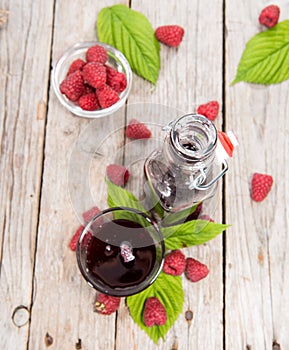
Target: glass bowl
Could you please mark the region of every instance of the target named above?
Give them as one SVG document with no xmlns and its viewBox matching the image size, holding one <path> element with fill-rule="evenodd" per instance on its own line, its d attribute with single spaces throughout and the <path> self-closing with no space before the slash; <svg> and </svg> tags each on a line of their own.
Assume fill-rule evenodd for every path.
<svg viewBox="0 0 289 350">
<path fill-rule="evenodd" d="M 107 44 L 99 42 L 82 42 L 76 44 L 65 51 L 61 56 L 53 69 L 52 76 L 52 84 L 55 92 L 61 104 L 72 113 L 80 117 L 91 118 L 98 118 L 106 116 L 116 112 L 119 108 L 123 106 L 129 95 L 132 83 L 132 70 L 125 56 L 119 51 L 113 47 Z M 125 74 L 127 81 L 126 89 L 119 94 L 120 99 L 110 107 L 93 111 L 84 110 L 75 103 L 67 99 L 65 95 L 61 93 L 59 86 L 66 76 L 70 64 L 75 60 L 79 58 L 85 60 L 85 54 L 88 48 L 95 45 L 100 45 L 107 51 L 108 57 L 106 64 Z"/>
<path fill-rule="evenodd" d="M 121 297 L 135 294 L 145 289 L 153 283 L 161 271 L 163 265 L 165 249 L 164 241 L 161 233 L 156 223 L 148 216 L 144 213 L 131 208 L 121 207 L 107 209 L 99 213 L 87 223 L 79 238 L 76 251 L 78 265 L 81 273 L 90 286 L 101 292 L 109 295 Z"/>
</svg>

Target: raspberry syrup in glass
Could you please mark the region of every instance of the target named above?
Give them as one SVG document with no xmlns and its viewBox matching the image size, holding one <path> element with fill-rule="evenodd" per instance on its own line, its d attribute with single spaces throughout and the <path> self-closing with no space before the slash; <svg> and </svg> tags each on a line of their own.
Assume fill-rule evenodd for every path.
<svg viewBox="0 0 289 350">
<path fill-rule="evenodd" d="M 161 271 L 163 264 L 165 249 L 163 237 L 159 228 L 155 221 L 145 213 L 132 208 L 124 207 L 115 207 L 106 209 L 97 214 L 85 227 L 78 240 L 76 252 L 77 260 L 80 271 L 90 286 L 103 293 L 114 296 L 127 296 L 135 294 L 143 290 L 153 283 Z"/>
<path fill-rule="evenodd" d="M 87 268 L 93 276 L 111 288 L 122 288 L 136 285 L 142 282 L 151 272 L 156 260 L 156 248 L 153 240 L 147 230 L 137 223 L 126 219 L 117 219 L 109 222 L 105 223 L 94 232 L 87 247 L 87 260 L 86 262 Z M 124 246 L 130 248 L 128 259 L 122 251 Z"/>
</svg>

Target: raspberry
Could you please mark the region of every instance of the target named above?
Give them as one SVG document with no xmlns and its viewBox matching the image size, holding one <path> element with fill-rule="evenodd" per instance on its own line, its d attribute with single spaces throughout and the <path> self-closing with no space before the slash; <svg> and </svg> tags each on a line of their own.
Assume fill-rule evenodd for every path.
<svg viewBox="0 0 289 350">
<path fill-rule="evenodd" d="M 209 271 L 207 267 L 207 266 L 196 260 L 192 258 L 187 258 L 186 261 L 186 266 L 185 273 L 187 278 L 192 282 L 197 282 L 202 279 L 206 277 L 208 275 Z"/>
<path fill-rule="evenodd" d="M 278 23 L 280 12 L 280 8 L 276 5 L 269 5 L 262 10 L 259 16 L 259 23 L 269 28 L 273 27 Z"/>
<path fill-rule="evenodd" d="M 194 212 L 193 212 L 186 218 L 184 222 L 187 222 L 192 220 L 196 220 L 198 219 L 200 214 L 202 210 L 202 202 L 198 204 Z"/>
<path fill-rule="evenodd" d="M 98 293 L 96 298 L 95 305 L 95 311 L 100 313 L 104 315 L 109 315 L 116 311 L 118 308 L 120 304 L 120 298 L 118 297 L 110 296 L 105 294 L 99 293 Z"/>
<path fill-rule="evenodd" d="M 163 269 L 165 273 L 175 276 L 179 276 L 180 275 L 184 272 L 186 265 L 186 260 L 185 255 L 180 251 L 182 250 L 177 250 L 173 251 L 165 256 L 164 265 Z"/>
<path fill-rule="evenodd" d="M 210 101 L 210 102 L 200 105 L 197 110 L 197 113 L 202 115 L 208 118 L 209 120 L 214 121 L 216 118 L 218 114 L 219 110 L 219 103 L 216 101 Z"/>
<path fill-rule="evenodd" d="M 103 47 L 99 45 L 96 45 L 89 48 L 88 49 L 86 53 L 86 58 L 87 62 L 98 62 L 102 64 L 103 64 L 107 61 L 108 57 L 108 55 L 106 51 Z"/>
<path fill-rule="evenodd" d="M 83 95 L 85 95 L 91 93 L 95 93 L 96 90 L 93 87 L 86 83 L 84 83 L 84 88 Z"/>
<path fill-rule="evenodd" d="M 70 241 L 69 246 L 72 251 L 76 251 L 76 247 L 77 247 L 78 240 L 84 228 L 85 227 L 81 225 L 77 230 L 73 236 Z"/>
<path fill-rule="evenodd" d="M 151 137 L 151 132 L 147 127 L 146 125 L 142 123 L 135 119 L 132 119 L 126 129 L 126 136 L 131 139 L 146 139 Z"/>
<path fill-rule="evenodd" d="M 115 69 L 111 67 L 107 66 L 106 67 L 107 79 L 106 83 L 113 89 L 117 92 L 119 93 L 125 90 L 126 86 L 127 86 L 127 82 L 125 74 L 121 72 L 119 72 Z"/>
<path fill-rule="evenodd" d="M 251 185 L 251 197 L 254 201 L 259 202 L 264 200 L 270 191 L 273 183 L 273 179 L 272 176 L 266 174 L 254 173 L 252 178 Z"/>
<path fill-rule="evenodd" d="M 93 207 L 87 211 L 82 214 L 82 216 L 84 220 L 85 223 L 88 223 L 94 216 L 100 212 L 100 209 L 97 207 L 95 206 Z"/>
<path fill-rule="evenodd" d="M 86 224 L 99 213 L 100 213 L 100 209 L 97 207 L 95 206 L 90 209 L 82 214 L 85 224 Z M 87 242 L 89 240 L 93 231 L 97 231 L 98 227 L 103 224 L 103 218 L 101 217 L 96 218 L 91 224 L 88 233 L 87 231 L 87 236 L 85 236 Z"/>
<path fill-rule="evenodd" d="M 115 91 L 110 87 L 106 84 L 104 85 L 96 91 L 99 103 L 102 109 L 103 108 L 107 108 L 111 106 L 116 103 L 119 99 L 119 97 L 116 91 Z"/>
<path fill-rule="evenodd" d="M 78 70 L 82 70 L 83 66 L 87 63 L 81 59 L 77 59 L 73 61 L 70 66 L 67 73 L 67 76 L 71 74 L 72 73 L 73 73 Z"/>
<path fill-rule="evenodd" d="M 101 87 L 105 85 L 106 79 L 106 70 L 105 66 L 99 63 L 95 62 L 88 62 L 83 68 L 83 77 L 86 82 L 90 85 L 96 89 Z"/>
<path fill-rule="evenodd" d="M 128 180 L 130 175 L 128 169 L 127 169 L 123 166 L 115 164 L 109 164 L 106 169 L 106 173 L 111 182 L 119 186 L 124 186 Z"/>
<path fill-rule="evenodd" d="M 78 105 L 84 110 L 92 111 L 95 110 L 99 109 L 99 105 L 95 92 L 91 92 L 93 93 L 86 94 L 81 96 L 78 101 Z"/>
<path fill-rule="evenodd" d="M 155 35 L 158 41 L 159 41 L 171 47 L 177 47 L 181 43 L 184 33 L 184 29 L 181 27 L 177 25 L 164 25 L 166 26 L 161 26 L 156 29 L 155 31 Z"/>
<path fill-rule="evenodd" d="M 198 219 L 207 221 L 211 222 L 215 222 L 214 221 L 209 215 L 205 214 L 201 215 L 200 215 Z"/>
<path fill-rule="evenodd" d="M 84 83 L 82 74 L 79 69 L 73 73 L 69 75 L 64 79 L 60 85 L 60 91 L 71 101 L 77 101 L 82 94 L 84 89 Z"/>
<path fill-rule="evenodd" d="M 165 309 L 161 302 L 160 302 L 158 298 L 154 297 L 151 297 L 146 300 L 144 308 L 144 323 L 147 327 L 151 327 L 155 325 L 161 326 L 160 325 L 165 325 L 167 318 L 167 314 Z"/>
</svg>

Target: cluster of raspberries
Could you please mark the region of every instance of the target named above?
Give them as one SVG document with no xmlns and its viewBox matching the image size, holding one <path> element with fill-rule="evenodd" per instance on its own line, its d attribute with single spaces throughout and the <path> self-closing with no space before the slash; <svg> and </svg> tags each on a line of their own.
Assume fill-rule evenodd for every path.
<svg viewBox="0 0 289 350">
<path fill-rule="evenodd" d="M 174 250 L 167 254 L 164 261 L 163 272 L 175 276 L 179 276 L 183 274 L 192 282 L 197 282 L 203 279 L 208 275 L 209 271 L 207 266 L 197 260 L 190 257 L 186 258 L 181 250 Z M 145 302 L 143 312 L 143 322 L 147 327 L 160 326 L 166 323 L 167 317 L 167 313 L 164 306 L 157 297 L 149 297 Z M 121 298 L 100 293 L 97 293 L 96 300 L 94 305 L 95 311 L 105 315 L 109 315 L 116 311 L 119 307 Z M 81 225 L 74 234 L 69 245 L 71 250 L 75 251 L 79 237 L 84 229 L 84 225 Z M 86 223 L 101 210 L 96 206 L 83 213 L 84 222 Z"/>
<path fill-rule="evenodd" d="M 108 55 L 103 46 L 95 45 L 87 49 L 85 56 L 85 60 L 78 58 L 72 62 L 68 70 L 66 77 L 60 84 L 60 91 L 71 101 L 75 103 L 84 110 L 91 111 L 107 108 L 113 105 L 120 99 L 119 94 L 124 91 L 127 85 L 126 77 L 124 73 L 118 71 L 107 64 Z"/>
<path fill-rule="evenodd" d="M 184 273 L 188 279 L 192 282 L 197 282 L 204 278 L 208 275 L 209 271 L 208 267 L 204 264 L 195 259 L 188 257 L 187 259 L 181 250 L 175 250 L 166 255 L 164 263 L 163 271 L 168 274 L 175 276 L 179 276 Z M 162 304 L 157 297 L 151 297 L 146 300 L 144 307 L 143 316 L 144 323 L 147 327 L 158 326 L 164 325 L 167 319 L 167 314 L 165 308 Z"/>
<path fill-rule="evenodd" d="M 208 275 L 209 271 L 207 266 L 195 259 L 190 257 L 186 258 L 181 250 L 174 250 L 166 255 L 163 268 L 163 271 L 168 274 L 175 276 L 179 276 L 185 273 L 185 276 L 192 282 L 197 282 L 204 278 Z"/>
<path fill-rule="evenodd" d="M 70 100 L 78 103 L 81 108 L 91 110 L 108 107 L 115 103 L 119 98 L 118 94 L 125 89 L 126 85 L 125 75 L 106 65 L 107 54 L 101 46 L 94 46 L 87 50 L 86 62 L 80 59 L 73 62 L 70 67 L 66 79 L 60 84 L 60 90 Z M 174 250 L 166 255 L 163 268 L 163 272 L 177 277 L 183 274 L 192 282 L 197 282 L 205 278 L 210 271 L 206 265 L 191 257 L 186 258 L 181 250 Z M 150 297 L 144 302 L 143 317 L 144 324 L 148 327 L 165 325 L 167 318 L 167 313 L 164 306 L 157 297 Z M 251 186 L 251 195 L 253 200 L 261 202 L 268 194 L 273 184 L 273 179 L 270 175 L 254 173 Z M 157 29 L 155 33 L 158 40 L 169 46 L 178 46 L 182 40 L 184 32 L 180 26 L 164 26 Z M 119 308 L 121 298 L 97 293 L 94 310 L 104 315 L 110 315 Z M 123 166 L 115 164 L 109 164 L 106 170 L 107 177 L 116 185 L 124 186 L 128 180 L 130 175 L 128 170 Z M 133 139 L 143 139 L 151 137 L 151 132 L 145 124 L 133 119 L 126 129 L 126 137 Z M 263 9 L 259 17 L 259 23 L 270 28 L 276 25 L 279 19 L 280 9 L 275 5 L 270 5 Z M 219 110 L 219 103 L 215 101 L 210 101 L 199 106 L 196 112 L 205 116 L 212 121 L 216 120 Z M 70 248 L 75 251 L 78 239 L 84 227 L 80 226 L 70 241 Z M 84 221 L 87 222 L 100 211 L 98 207 L 94 207 L 83 214 Z M 204 220 L 213 221 L 210 217 L 203 217 Z"/>
<path fill-rule="evenodd" d="M 207 266 L 192 258 L 186 258 L 184 254 L 179 250 L 175 250 L 166 255 L 164 263 L 163 271 L 168 274 L 175 276 L 179 276 L 184 273 L 189 280 L 193 282 L 196 282 L 206 277 L 209 272 Z M 167 319 L 167 313 L 164 306 L 157 297 L 149 297 L 145 302 L 143 312 L 143 322 L 147 327 L 158 326 L 165 324 Z M 116 311 L 119 307 L 121 298 L 98 293 L 96 297 L 95 305 L 95 311 L 105 315 L 109 315 Z M 130 177 L 130 174 L 127 168 L 121 165 L 115 164 L 109 164 L 106 169 L 106 176 L 114 183 L 119 186 L 124 186 Z M 145 139 L 151 137 L 151 132 L 146 125 L 133 118 L 128 125 L 125 132 L 127 137 L 133 139 Z M 74 234 L 70 242 L 70 246 L 71 250 L 75 251 L 79 237 L 83 230 L 84 226 L 82 224 Z M 85 223 L 86 223 L 101 210 L 96 206 L 82 214 Z M 199 217 L 205 220 L 212 221 L 212 218 L 203 216 L 205 217 Z M 199 205 L 196 211 L 199 216 L 201 209 L 201 205 Z M 189 219 L 194 219 L 193 217 Z"/>
</svg>

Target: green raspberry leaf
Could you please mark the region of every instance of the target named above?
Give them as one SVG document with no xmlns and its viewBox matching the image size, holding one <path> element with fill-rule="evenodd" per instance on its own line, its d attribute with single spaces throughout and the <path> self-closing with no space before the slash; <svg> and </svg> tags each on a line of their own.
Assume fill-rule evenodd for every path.
<svg viewBox="0 0 289 350">
<path fill-rule="evenodd" d="M 107 202 L 109 207 L 125 207 L 132 208 L 147 214 L 145 209 L 142 204 L 138 201 L 134 195 L 130 192 L 121 187 L 114 184 L 110 180 L 106 179 L 108 190 L 108 195 Z M 119 212 L 115 212 L 115 218 L 122 219 L 126 219 L 138 222 L 144 227 L 148 227 L 148 222 L 142 216 L 126 211 L 121 212 L 117 211 Z"/>
<path fill-rule="evenodd" d="M 182 222 L 183 221 L 193 213 L 195 212 L 197 208 L 200 203 L 196 203 L 194 206 L 187 208 L 186 209 L 164 215 L 164 216 L 162 220 L 161 225 L 166 226 L 170 226 L 175 225 Z"/>
<path fill-rule="evenodd" d="M 280 22 L 272 28 L 257 34 L 248 41 L 238 66 L 236 77 L 231 84 L 234 84 L 243 81 L 253 83 L 265 84 L 266 85 L 279 83 L 288 79 L 289 77 L 289 20 Z"/>
<path fill-rule="evenodd" d="M 109 7 L 103 8 L 98 15 L 97 24 L 97 31 L 99 40 L 108 44 L 116 48 L 124 54 L 128 60 L 133 71 L 142 77 L 156 85 L 160 67 L 160 47 L 159 43 L 155 37 L 153 28 L 147 18 L 142 14 L 127 7 L 127 6 L 119 4 Z"/>
<path fill-rule="evenodd" d="M 204 220 L 192 220 L 192 221 L 177 225 L 162 228 L 161 231 L 164 237 L 165 241 L 165 245 L 166 249 L 173 250 L 191 246 L 198 245 L 202 244 L 214 238 L 231 225 L 221 224 Z"/>
<path fill-rule="evenodd" d="M 143 329 L 156 344 L 160 338 L 164 338 L 169 329 L 170 329 L 182 311 L 184 300 L 184 293 L 183 291 L 181 277 L 177 276 L 172 276 L 161 272 L 156 281 L 149 287 L 143 291 L 135 295 L 126 298 L 126 303 L 129 308 L 131 316 L 141 329 Z M 146 327 L 143 321 L 143 311 L 145 302 L 148 297 L 157 297 L 166 309 L 167 315 L 167 320 L 165 324 L 161 326 Z"/>
<path fill-rule="evenodd" d="M 109 207 L 128 207 L 136 209 L 145 213 L 146 211 L 142 204 L 140 203 L 132 193 L 125 189 L 119 186 L 114 184 L 114 183 L 107 179 L 106 180 L 108 191 L 108 203 Z"/>
</svg>

